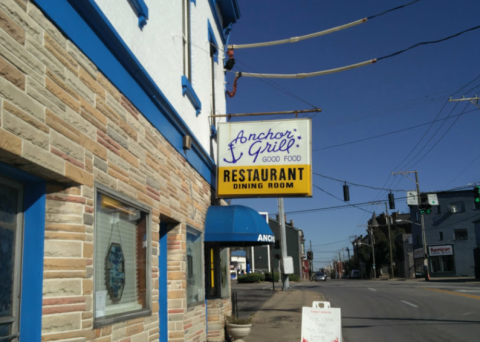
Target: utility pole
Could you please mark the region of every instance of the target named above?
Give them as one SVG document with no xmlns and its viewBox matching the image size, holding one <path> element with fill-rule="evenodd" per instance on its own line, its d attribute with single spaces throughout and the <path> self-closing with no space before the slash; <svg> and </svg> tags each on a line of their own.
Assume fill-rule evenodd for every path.
<svg viewBox="0 0 480 342">
<path fill-rule="evenodd" d="M 285 221 L 284 206 L 284 202 L 283 198 L 278 198 L 278 209 L 280 222 L 281 242 L 282 263 L 284 267 L 284 261 L 287 256 L 286 233 Z M 289 282 L 288 275 L 284 274 L 283 269 L 281 274 L 283 286 L 282 290 L 288 290 L 289 288 Z"/>
<path fill-rule="evenodd" d="M 309 260 L 309 268 L 310 266 L 309 278 L 310 282 L 312 280 L 313 270 L 314 272 L 313 265 L 313 257 L 312 260 Z M 310 251 L 312 254 L 313 256 L 312 242 L 310 239 Z"/>
<path fill-rule="evenodd" d="M 376 279 L 376 266 L 375 257 L 374 242 L 374 238 L 373 229 L 371 226 L 369 230 L 371 245 L 372 249 L 373 261 L 373 267 L 374 279 Z"/>
<path fill-rule="evenodd" d="M 391 230 L 390 223 L 390 217 L 389 215 L 387 203 L 385 201 L 386 213 L 386 217 L 388 229 L 389 244 L 390 258 L 390 278 L 393 279 L 394 277 L 393 263 L 392 248 Z"/>
<path fill-rule="evenodd" d="M 420 213 L 421 220 L 422 234 L 423 247 L 424 255 L 424 269 L 425 281 L 429 281 L 430 280 L 429 271 L 429 262 L 428 258 L 427 249 L 425 229 L 424 214 Z M 394 175 L 400 174 L 404 175 L 412 173 L 416 174 L 415 175 L 415 180 L 417 191 L 417 204 L 420 208 L 421 201 L 421 197 L 418 178 L 418 174 L 417 170 L 413 171 L 409 171 L 393 173 L 391 174 Z M 411 178 L 407 176 L 408 178 L 412 180 Z"/>
</svg>

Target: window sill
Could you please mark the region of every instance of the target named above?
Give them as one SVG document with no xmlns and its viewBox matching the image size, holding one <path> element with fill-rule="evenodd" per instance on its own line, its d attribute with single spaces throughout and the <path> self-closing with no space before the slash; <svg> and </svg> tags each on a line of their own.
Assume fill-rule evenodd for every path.
<svg viewBox="0 0 480 342">
<path fill-rule="evenodd" d="M 153 312 L 149 309 L 143 309 L 140 311 L 138 311 L 127 313 L 115 315 L 109 317 L 96 319 L 94 323 L 94 329 L 112 325 L 116 323 L 134 319 L 142 317 L 151 316 Z"/>
<path fill-rule="evenodd" d="M 138 18 L 138 24 L 141 30 L 147 24 L 148 16 L 148 8 L 144 1 L 145 0 L 128 0 L 128 1 L 131 5 L 134 11 Z"/>
<path fill-rule="evenodd" d="M 188 98 L 196 110 L 196 114 L 197 116 L 200 114 L 201 110 L 201 103 L 192 86 L 190 82 L 187 78 L 186 76 L 182 76 L 182 94 L 183 96 L 187 95 Z"/>
</svg>

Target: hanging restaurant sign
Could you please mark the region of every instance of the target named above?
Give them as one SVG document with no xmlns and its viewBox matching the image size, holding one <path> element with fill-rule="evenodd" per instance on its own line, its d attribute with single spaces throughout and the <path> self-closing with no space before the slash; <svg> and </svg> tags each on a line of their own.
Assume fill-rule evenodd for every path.
<svg viewBox="0 0 480 342">
<path fill-rule="evenodd" d="M 298 119 L 246 122 L 224 123 L 218 123 L 217 197 L 231 198 L 236 197 L 308 197 L 312 195 L 311 174 L 311 119 Z"/>
</svg>

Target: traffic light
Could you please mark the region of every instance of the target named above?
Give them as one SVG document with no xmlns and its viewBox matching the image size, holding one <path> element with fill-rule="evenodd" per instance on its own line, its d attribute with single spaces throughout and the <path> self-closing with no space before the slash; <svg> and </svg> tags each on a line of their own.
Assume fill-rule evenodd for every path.
<svg viewBox="0 0 480 342">
<path fill-rule="evenodd" d="M 474 189 L 474 200 L 477 204 L 478 203 L 480 202 L 480 186 L 475 186 Z"/>
<path fill-rule="evenodd" d="M 349 188 L 347 184 L 345 182 L 345 185 L 343 187 L 344 201 L 346 202 L 350 201 L 349 190 Z"/>
<path fill-rule="evenodd" d="M 421 198 L 420 196 L 421 202 L 419 208 L 421 214 L 430 214 L 431 212 L 431 206 L 428 201 L 428 194 L 421 194 Z"/>
<path fill-rule="evenodd" d="M 395 203 L 394 194 L 390 192 L 388 195 L 389 207 L 389 209 L 393 210 L 394 208 L 395 210 Z"/>
</svg>

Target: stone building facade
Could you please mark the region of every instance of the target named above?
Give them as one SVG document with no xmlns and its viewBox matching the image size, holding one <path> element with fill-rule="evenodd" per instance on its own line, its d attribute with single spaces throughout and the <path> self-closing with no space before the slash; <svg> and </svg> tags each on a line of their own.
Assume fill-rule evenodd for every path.
<svg viewBox="0 0 480 342">
<path fill-rule="evenodd" d="M 11 259 L 11 265 L 3 266 L 1 272 L 12 285 L 7 289 L 20 300 L 1 304 L 0 316 L 9 317 L 6 324 L 0 324 L 0 336 L 12 335 L 13 341 L 128 342 L 159 341 L 224 341 L 224 317 L 231 314 L 230 297 L 201 300 L 191 305 L 188 298 L 190 270 L 189 262 L 189 230 L 203 235 L 207 210 L 211 206 L 215 165 L 205 146 L 210 140 L 210 125 L 205 114 L 198 129 L 189 127 L 166 97 L 155 96 L 158 89 L 149 90 L 147 86 L 156 82 L 147 79 L 148 71 L 133 73 L 130 69 L 132 61 L 126 61 L 125 47 L 107 46 L 99 31 L 78 9 L 79 1 L 55 1 L 1 0 L 0 5 L 0 183 L 1 220 L 7 228 L 0 229 L 1 240 L 11 242 L 0 254 Z M 135 232 L 128 244 L 136 264 L 131 266 L 126 259 L 127 247 L 121 236 L 130 228 Z M 181 139 L 186 135 L 193 137 L 192 150 L 184 150 Z M 133 291 L 133 303 L 124 303 L 120 312 L 115 305 L 124 301 L 127 291 Z M 101 234 L 107 234 L 109 251 L 100 249 Z M 80 5 L 101 12 L 94 1 L 87 0 Z M 181 109 L 191 102 L 185 95 L 177 98 Z M 211 94 L 202 90 L 199 99 L 206 103 Z M 205 9 L 212 10 L 207 1 L 196 1 Z M 129 289 L 130 275 L 137 284 Z M 203 263 L 195 272 L 204 275 Z M 225 110 L 224 98 L 216 106 Z M 102 284 L 95 280 L 107 273 Z M 220 28 L 214 24 L 214 34 L 220 34 Z M 110 242 L 119 235 L 119 243 Z M 96 35 L 98 40 L 88 40 Z"/>
</svg>

